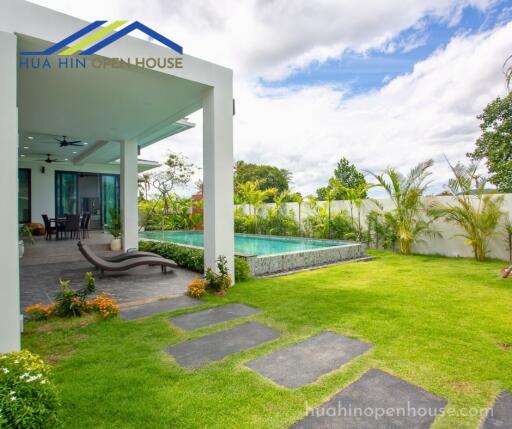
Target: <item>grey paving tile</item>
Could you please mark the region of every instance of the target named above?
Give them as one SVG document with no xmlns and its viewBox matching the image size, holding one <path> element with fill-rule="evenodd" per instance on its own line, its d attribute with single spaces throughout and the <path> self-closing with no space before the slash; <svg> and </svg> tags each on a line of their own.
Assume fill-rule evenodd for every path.
<svg viewBox="0 0 512 429">
<path fill-rule="evenodd" d="M 190 331 L 207 326 L 213 325 L 243 317 L 249 316 L 260 312 L 261 310 L 242 304 L 230 304 L 218 307 L 183 315 L 172 317 L 169 319 L 171 323 L 186 331 Z"/>
<path fill-rule="evenodd" d="M 327 402 L 311 411 L 306 417 L 291 427 L 297 429 L 311 428 L 318 429 L 392 429 L 396 428 L 413 429 L 426 429 L 430 427 L 436 417 L 447 404 L 445 400 L 401 379 L 376 369 L 370 369 L 361 378 L 338 393 Z"/>
<path fill-rule="evenodd" d="M 189 368 L 197 368 L 209 362 L 220 360 L 225 357 L 243 350 L 248 349 L 272 340 L 277 339 L 280 335 L 278 332 L 268 327 L 257 322 L 248 322 L 238 326 L 212 334 L 190 340 L 168 348 L 166 351 L 174 357 L 179 365 Z"/>
<path fill-rule="evenodd" d="M 60 279 L 70 280 L 72 289 L 81 287 L 86 272 L 92 271 L 96 279 L 96 294 L 106 292 L 112 294 L 119 303 L 125 303 L 179 295 L 186 293 L 188 283 L 198 275 L 186 269 L 177 268 L 171 273 L 163 275 L 159 267 L 139 267 L 123 272 L 110 272 L 101 277 L 79 252 L 76 240 L 47 241 L 40 237 L 35 237 L 35 244 L 26 246 L 25 256 L 20 260 L 20 306 L 22 310 L 29 305 L 40 303 L 45 305 L 53 302 L 55 295 L 59 290 L 58 284 Z M 84 241 L 100 256 L 111 256 L 120 252 L 111 252 L 109 249 L 110 235 L 91 230 L 90 237 Z"/>
<path fill-rule="evenodd" d="M 157 314 L 185 308 L 193 307 L 206 304 L 202 301 L 186 296 L 183 296 L 175 298 L 160 300 L 132 307 L 121 309 L 120 314 L 121 318 L 125 320 L 133 320 Z"/>
<path fill-rule="evenodd" d="M 504 391 L 499 395 L 494 404 L 492 409 L 488 414 L 482 426 L 482 429 L 512 429 L 512 393 Z"/>
<path fill-rule="evenodd" d="M 371 344 L 347 338 L 341 335 L 331 332 L 324 332 L 292 346 L 284 348 L 272 353 L 249 362 L 246 366 L 269 378 L 275 382 L 289 388 L 297 388 L 313 382 L 321 376 L 334 370 L 372 348 Z"/>
</svg>

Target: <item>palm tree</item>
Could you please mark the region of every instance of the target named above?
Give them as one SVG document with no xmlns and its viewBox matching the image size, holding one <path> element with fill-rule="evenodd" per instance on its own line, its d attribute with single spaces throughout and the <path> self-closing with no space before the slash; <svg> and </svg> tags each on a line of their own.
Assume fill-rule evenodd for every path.
<svg viewBox="0 0 512 429">
<path fill-rule="evenodd" d="M 508 216 L 507 216 L 504 223 L 503 227 L 503 231 L 505 234 L 506 244 L 509 256 L 509 262 L 511 262 L 512 264 L 512 217 Z"/>
<path fill-rule="evenodd" d="M 366 182 L 359 184 L 359 186 L 352 188 L 347 187 L 339 181 L 335 181 L 338 183 L 331 182 L 336 188 L 344 193 L 345 199 L 349 201 L 351 222 L 352 229 L 355 233 L 355 239 L 359 241 L 361 238 L 362 233 L 361 222 L 361 208 L 368 191 L 370 189 L 376 185 L 366 183 Z M 354 223 L 354 219 L 353 210 L 356 206 L 358 214 L 357 231 Z"/>
<path fill-rule="evenodd" d="M 503 214 L 501 208 L 504 200 L 503 196 L 494 196 L 486 194 L 485 187 L 487 183 L 487 179 L 479 176 L 477 172 L 478 165 L 473 163 L 466 166 L 460 163 L 454 166 L 447 161 L 454 175 L 448 182 L 448 190 L 454 200 L 454 204 L 443 204 L 436 201 L 431 204 L 431 213 L 437 217 L 443 217 L 449 222 L 457 224 L 465 232 L 457 235 L 465 238 L 472 248 L 475 259 L 483 262 L 487 256 L 490 237 L 496 234 L 496 229 Z"/>
<path fill-rule="evenodd" d="M 249 205 L 249 216 L 251 216 L 251 207 L 252 209 L 255 222 L 255 231 L 257 234 L 257 225 L 258 209 L 264 202 L 267 198 L 271 196 L 276 194 L 277 190 L 273 188 L 263 190 L 259 189 L 260 181 L 250 181 L 243 183 L 238 186 L 238 193 L 243 203 Z"/>
<path fill-rule="evenodd" d="M 292 195 L 292 200 L 298 204 L 298 219 L 299 235 L 302 236 L 302 229 L 301 210 L 302 204 L 304 203 L 304 199 L 300 193 L 296 193 Z"/>
<path fill-rule="evenodd" d="M 421 236 L 429 233 L 433 234 L 431 227 L 432 219 L 426 219 L 422 216 L 427 214 L 426 207 L 422 201 L 422 196 L 429 183 L 428 184 L 427 180 L 431 173 L 429 171 L 433 164 L 433 160 L 429 160 L 419 164 L 411 170 L 407 176 L 402 175 L 399 171 L 393 168 L 388 168 L 380 174 L 371 173 L 377 181 L 376 186 L 382 187 L 386 192 L 394 205 L 394 209 L 386 214 L 386 219 L 390 225 L 394 226 L 399 244 L 400 253 L 407 255 L 411 253 L 411 248 L 413 243 L 420 240 Z"/>
<path fill-rule="evenodd" d="M 327 238 L 331 238 L 331 203 L 334 199 L 335 200 L 338 189 L 337 188 L 333 186 L 329 186 L 325 194 L 325 200 L 327 203 Z"/>
<path fill-rule="evenodd" d="M 148 192 L 150 188 L 151 184 L 151 176 L 148 174 L 143 174 L 138 180 L 139 190 L 144 193 L 144 198 L 147 202 L 148 196 Z"/>
</svg>

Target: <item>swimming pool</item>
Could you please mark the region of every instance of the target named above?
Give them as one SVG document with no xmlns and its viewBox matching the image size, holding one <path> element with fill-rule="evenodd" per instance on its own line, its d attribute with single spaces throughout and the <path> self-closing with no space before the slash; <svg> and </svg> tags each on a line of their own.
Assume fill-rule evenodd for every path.
<svg viewBox="0 0 512 429">
<path fill-rule="evenodd" d="M 303 251 L 348 244 L 349 242 L 330 240 L 316 240 L 301 238 L 295 238 L 268 236 L 244 234 L 235 234 L 235 253 L 247 256 L 260 256 Z M 203 247 L 203 233 L 200 231 L 147 231 L 141 233 L 141 237 L 160 241 L 164 241 L 196 247 Z"/>
<path fill-rule="evenodd" d="M 358 258 L 364 256 L 364 249 L 361 243 L 348 241 L 311 239 L 299 237 L 284 237 L 248 234 L 235 234 L 235 254 L 247 258 L 253 275 L 265 275 L 280 272 L 289 271 L 351 259 Z M 146 239 L 167 242 L 189 247 L 202 248 L 204 244 L 202 231 L 144 231 L 139 234 L 141 239 Z"/>
</svg>

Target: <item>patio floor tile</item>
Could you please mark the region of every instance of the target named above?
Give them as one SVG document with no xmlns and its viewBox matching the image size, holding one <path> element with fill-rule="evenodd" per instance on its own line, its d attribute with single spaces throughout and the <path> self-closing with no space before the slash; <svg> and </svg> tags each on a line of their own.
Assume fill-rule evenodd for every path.
<svg viewBox="0 0 512 429">
<path fill-rule="evenodd" d="M 303 419 L 291 427 L 295 429 L 303 428 L 356 429 L 367 429 L 371 428 L 388 429 L 396 428 L 419 429 L 426 429 L 430 427 L 436 416 L 447 403 L 444 399 L 438 397 L 414 385 L 408 383 L 401 379 L 376 369 L 370 369 L 359 379 L 319 407 L 313 410 Z"/>
<path fill-rule="evenodd" d="M 205 302 L 186 296 L 182 296 L 175 298 L 167 299 L 155 301 L 148 303 L 126 308 L 120 309 L 120 315 L 123 320 L 132 320 L 141 318 L 161 313 L 168 312 L 180 309 L 204 305 Z"/>
<path fill-rule="evenodd" d="M 243 317 L 249 316 L 260 312 L 261 310 L 242 304 L 231 304 L 222 306 L 192 313 L 173 317 L 169 319 L 171 323 L 186 331 L 190 331 L 207 326 L 213 325 Z"/>
<path fill-rule="evenodd" d="M 512 429 L 512 394 L 508 392 L 502 392 L 498 397 L 495 402 L 491 413 L 489 413 L 481 429 Z"/>
<path fill-rule="evenodd" d="M 372 348 L 371 344 L 347 338 L 341 335 L 331 332 L 324 332 L 292 346 L 281 349 L 266 356 L 260 357 L 245 365 L 279 384 L 289 388 L 297 388 L 313 382 L 321 376 L 334 370 Z"/>
<path fill-rule="evenodd" d="M 189 368 L 197 368 L 209 362 L 220 360 L 227 356 L 256 346 L 278 338 L 281 335 L 276 331 L 268 327 L 257 322 L 248 322 L 229 329 L 212 334 L 197 338 L 169 347 L 166 351 L 174 357 L 179 365 Z"/>
</svg>

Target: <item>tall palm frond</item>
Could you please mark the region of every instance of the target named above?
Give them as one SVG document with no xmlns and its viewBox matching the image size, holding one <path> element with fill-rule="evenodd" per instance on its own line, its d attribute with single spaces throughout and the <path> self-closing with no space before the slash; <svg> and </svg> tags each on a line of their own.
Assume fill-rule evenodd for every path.
<svg viewBox="0 0 512 429">
<path fill-rule="evenodd" d="M 496 233 L 496 229 L 503 214 L 501 209 L 504 200 L 503 196 L 493 196 L 485 193 L 486 179 L 477 175 L 478 166 L 475 162 L 465 166 L 460 163 L 453 165 L 446 159 L 454 177 L 449 180 L 448 189 L 453 199 L 454 204 L 443 204 L 437 200 L 431 203 L 430 212 L 433 216 L 443 218 L 447 221 L 456 224 L 461 228 L 462 232 L 453 236 L 461 236 L 471 246 L 475 259 L 481 261 L 486 259 L 488 252 L 490 238 Z"/>
</svg>

